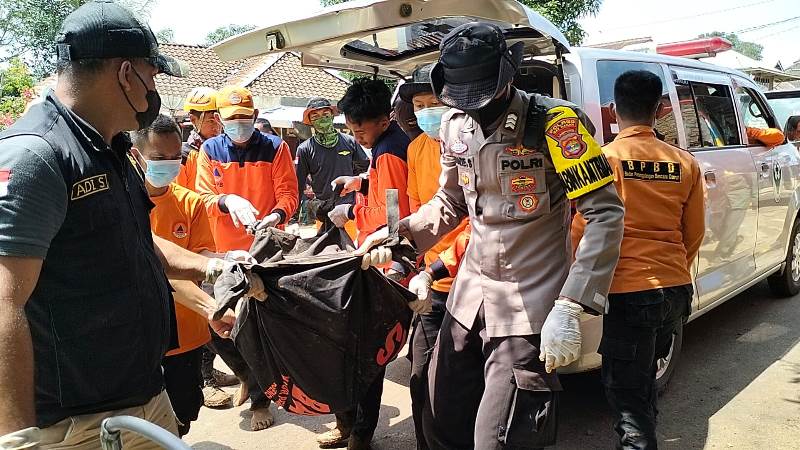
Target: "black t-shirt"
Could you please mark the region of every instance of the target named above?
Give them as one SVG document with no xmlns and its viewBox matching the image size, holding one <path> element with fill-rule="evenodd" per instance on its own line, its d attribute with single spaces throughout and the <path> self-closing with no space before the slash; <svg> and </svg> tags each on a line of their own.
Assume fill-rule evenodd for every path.
<svg viewBox="0 0 800 450">
<path fill-rule="evenodd" d="M 351 176 L 367 170 L 369 161 L 365 152 L 355 141 L 351 136 L 339 132 L 339 142 L 332 148 L 322 146 L 312 137 L 301 144 L 297 151 L 297 163 L 296 168 L 301 200 L 309 174 L 311 179 L 310 184 L 317 199 L 325 201 L 332 197 L 331 181 L 340 176 Z M 355 198 L 351 195 L 344 198 L 340 203 L 353 203 Z"/>
</svg>

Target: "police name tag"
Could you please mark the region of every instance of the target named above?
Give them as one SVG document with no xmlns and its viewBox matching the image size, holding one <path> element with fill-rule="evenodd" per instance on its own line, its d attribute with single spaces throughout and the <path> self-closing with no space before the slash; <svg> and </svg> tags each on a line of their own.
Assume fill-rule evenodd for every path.
<svg viewBox="0 0 800 450">
<path fill-rule="evenodd" d="M 100 192 L 108 190 L 110 186 L 108 181 L 107 174 L 101 174 L 81 180 L 73 184 L 71 192 L 71 200 L 78 200 Z"/>
</svg>

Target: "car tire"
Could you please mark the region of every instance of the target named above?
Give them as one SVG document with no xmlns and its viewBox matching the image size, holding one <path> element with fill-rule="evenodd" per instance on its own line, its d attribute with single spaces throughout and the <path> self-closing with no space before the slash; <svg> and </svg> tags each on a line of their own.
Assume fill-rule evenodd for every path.
<svg viewBox="0 0 800 450">
<path fill-rule="evenodd" d="M 768 282 L 771 292 L 775 295 L 781 297 L 790 297 L 796 295 L 800 290 L 800 221 L 796 221 L 792 229 L 789 246 L 785 261 L 784 268 L 781 272 L 775 274 L 768 277 Z"/>
<path fill-rule="evenodd" d="M 672 344 L 669 353 L 666 358 L 662 358 L 657 361 L 657 369 L 655 382 L 657 393 L 660 397 L 666 390 L 669 382 L 676 368 L 682 348 L 683 333 L 684 323 L 681 321 L 673 334 Z"/>
</svg>

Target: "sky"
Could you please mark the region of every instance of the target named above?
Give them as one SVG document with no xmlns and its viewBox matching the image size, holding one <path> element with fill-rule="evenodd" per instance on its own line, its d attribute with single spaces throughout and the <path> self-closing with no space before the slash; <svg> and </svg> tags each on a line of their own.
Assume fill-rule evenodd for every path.
<svg viewBox="0 0 800 450">
<path fill-rule="evenodd" d="M 800 8 L 797 0 L 669 0 L 604 0 L 597 16 L 584 19 L 580 22 L 589 34 L 583 43 L 592 44 L 645 36 L 651 37 L 658 43 L 672 42 L 694 38 L 701 33 L 713 31 L 739 31 L 742 39 L 756 42 L 764 46 L 764 62 L 772 67 L 779 59 L 785 67 L 800 59 Z M 217 27 L 234 23 L 239 24 L 268 25 L 304 16 L 321 8 L 317 0 L 157 0 L 150 17 L 150 25 L 154 31 L 172 27 L 177 42 L 189 44 L 202 43 L 206 34 Z M 483 1 L 479 0 L 457 0 L 462 1 Z M 667 4 L 671 9 L 665 10 Z"/>
</svg>

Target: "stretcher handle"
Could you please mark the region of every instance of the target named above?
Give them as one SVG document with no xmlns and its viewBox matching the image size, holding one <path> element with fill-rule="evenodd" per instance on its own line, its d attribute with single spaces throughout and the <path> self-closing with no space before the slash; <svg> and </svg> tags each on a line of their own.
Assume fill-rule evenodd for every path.
<svg viewBox="0 0 800 450">
<path fill-rule="evenodd" d="M 122 443 L 120 433 L 123 429 L 134 432 L 160 445 L 167 450 L 192 450 L 189 446 L 179 438 L 168 431 L 152 423 L 140 418 L 131 416 L 116 416 L 102 420 L 101 427 L 101 444 L 103 450 L 122 450 Z"/>
</svg>

